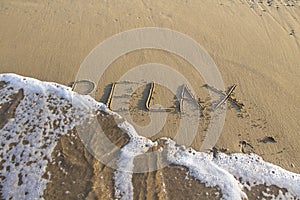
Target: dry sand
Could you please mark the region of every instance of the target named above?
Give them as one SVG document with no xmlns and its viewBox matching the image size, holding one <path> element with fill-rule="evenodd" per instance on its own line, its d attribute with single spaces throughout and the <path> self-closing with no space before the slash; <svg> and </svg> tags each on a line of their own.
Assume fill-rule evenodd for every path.
<svg viewBox="0 0 300 200">
<path fill-rule="evenodd" d="M 12 72 L 22 75 L 60 83 L 65 85 L 74 80 L 80 65 L 91 50 L 101 42 L 112 35 L 132 28 L 157 26 L 169 28 L 189 35 L 205 48 L 215 61 L 221 73 L 226 86 L 237 84 L 235 97 L 245 104 L 245 112 L 241 112 L 229 104 L 224 129 L 217 144 L 217 148 L 227 148 L 231 152 L 240 152 L 239 142 L 244 139 L 253 145 L 253 151 L 268 161 L 294 172 L 300 173 L 300 122 L 300 109 L 299 105 L 300 97 L 299 81 L 300 75 L 300 10 L 298 1 L 271 1 L 270 5 L 266 2 L 217 0 L 204 2 L 187 0 L 183 1 L 134 1 L 126 2 L 89 0 L 91 1 L 1 0 L 0 5 L 0 73 Z M 112 197 L 112 178 L 113 170 L 104 166 L 92 158 L 77 140 L 77 151 L 68 151 L 67 138 L 62 138 L 57 148 L 65 152 L 63 160 L 68 170 L 72 166 L 70 173 L 78 180 L 68 180 L 53 166 L 48 169 L 55 175 L 45 195 L 50 199 L 63 195 L 65 190 L 76 191 L 82 190 L 82 197 L 87 196 L 91 199 Z M 190 70 L 189 63 L 173 54 L 157 50 L 140 50 L 122 56 L 112 64 L 96 87 L 96 100 L 105 99 L 104 89 L 112 82 L 117 81 L 123 73 L 137 65 L 153 62 L 162 63 L 177 69 L 191 81 L 198 96 L 207 97 L 207 90 L 197 87 L 204 84 Z M 185 176 L 184 169 L 172 166 L 157 172 L 144 175 L 134 175 L 134 184 L 142 189 L 135 188 L 135 198 L 166 198 L 160 193 L 161 177 L 168 177 L 166 189 L 172 197 L 172 190 L 176 188 L 174 181 L 169 178 L 168 173 L 174 174 L 178 173 L 181 178 Z M 155 101 L 167 106 L 172 105 L 172 95 L 159 87 L 154 97 Z M 143 125 L 150 119 L 144 109 L 135 109 L 132 113 L 136 122 Z M 201 129 L 192 146 L 199 150 L 205 133 Z M 160 135 L 171 135 L 174 124 L 168 123 Z M 259 141 L 268 136 L 275 138 L 276 143 L 263 143 Z M 186 190 L 190 198 L 197 198 L 199 194 Z M 138 98 L 143 97 L 143 88 L 136 92 Z M 67 181 L 69 189 L 57 185 Z M 170 122 L 178 118 L 177 113 L 170 116 Z M 190 183 L 196 188 L 203 188 L 200 183 Z M 139 103 L 134 97 L 131 103 L 133 107 Z M 213 188 L 208 194 L 218 198 Z M 81 185 L 71 186 L 72 181 L 79 181 Z M 156 188 L 154 193 L 146 188 Z M 163 99 L 160 94 L 166 94 Z M 78 175 L 83 171 L 82 177 Z M 173 189 L 167 187 L 174 185 Z M 206 124 L 205 119 L 201 123 Z"/>
</svg>

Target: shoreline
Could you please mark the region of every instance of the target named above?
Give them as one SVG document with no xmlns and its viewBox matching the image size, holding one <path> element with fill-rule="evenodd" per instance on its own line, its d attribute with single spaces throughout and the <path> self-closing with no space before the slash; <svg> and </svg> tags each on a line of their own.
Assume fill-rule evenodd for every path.
<svg viewBox="0 0 300 200">
<path fill-rule="evenodd" d="M 133 171 L 137 167 L 142 167 L 150 161 L 145 153 L 155 152 L 154 166 L 159 166 L 166 162 L 180 166 L 186 177 L 184 180 L 195 179 L 193 183 L 189 183 L 187 188 L 197 193 L 191 195 L 202 195 L 193 188 L 204 182 L 206 187 L 219 187 L 220 193 L 209 189 L 205 190 L 205 196 L 210 197 L 215 194 L 217 199 L 221 196 L 226 199 L 238 198 L 246 199 L 251 187 L 255 186 L 256 194 L 260 192 L 264 196 L 273 195 L 290 198 L 294 195 L 300 196 L 300 190 L 299 185 L 300 175 L 285 170 L 279 167 L 264 161 L 259 155 L 237 153 L 233 154 L 197 152 L 191 148 L 178 145 L 172 139 L 161 138 L 154 142 L 144 137 L 138 135 L 134 128 L 119 115 L 109 110 L 101 103 L 96 102 L 86 95 L 79 95 L 73 92 L 69 88 L 53 83 L 49 83 L 10 74 L 2 74 L 1 79 L 4 83 L 0 91 L 2 95 L 8 95 L 2 101 L 1 106 L 9 104 L 8 111 L 3 110 L 1 116 L 6 113 L 11 112 L 12 116 L 2 128 L 2 143 L 1 152 L 2 156 L 1 171 L 3 191 L 2 195 L 6 197 L 15 195 L 10 192 L 6 194 L 8 186 L 13 185 L 14 175 L 10 173 L 11 168 L 20 172 L 19 176 L 24 177 L 14 187 L 19 198 L 23 196 L 24 189 L 29 191 L 25 195 L 35 195 L 28 184 L 27 178 L 32 176 L 29 166 L 39 171 L 41 184 L 48 184 L 45 194 L 47 198 L 55 199 L 59 191 L 59 196 L 64 195 L 68 198 L 76 194 L 86 197 L 90 195 L 100 198 L 95 189 L 95 184 L 106 185 L 106 181 L 99 181 L 99 172 L 93 170 L 101 165 L 100 180 L 105 178 L 112 181 L 113 187 L 109 188 L 104 187 L 110 197 L 115 193 L 116 198 L 133 198 L 136 192 L 141 195 L 142 191 L 137 189 L 135 176 L 140 176 Z M 41 132 L 36 132 L 40 119 L 27 121 L 22 110 L 29 103 L 34 104 L 33 111 L 37 106 L 47 119 L 54 118 L 46 123 L 55 124 L 53 130 L 48 128 Z M 168 178 L 164 174 L 164 170 L 160 166 L 157 170 L 143 173 L 145 183 L 157 185 L 162 191 L 161 195 L 168 196 L 173 187 L 167 193 L 165 180 L 177 179 L 176 175 Z M 109 137 L 111 141 L 119 146 L 116 150 L 105 153 L 108 157 L 108 166 L 99 163 L 97 156 L 103 157 L 103 150 L 97 150 L 101 145 L 103 138 L 98 134 L 105 133 L 105 137 Z M 144 192 L 148 194 L 157 195 L 151 188 L 146 187 Z M 19 101 L 13 96 L 22 90 L 23 95 Z M 32 152 L 38 152 L 33 158 L 30 152 L 28 157 L 26 152 L 30 146 Z M 42 162 L 35 166 L 36 161 L 31 159 L 41 159 L 40 155 L 44 155 Z M 93 182 L 84 182 L 88 176 L 92 178 Z M 102 128 L 101 132 L 95 125 L 100 122 Z M 79 188 L 83 189 L 80 183 L 87 188 L 77 194 Z M 44 109 L 48 107 L 52 112 L 47 114 Z M 20 162 L 16 161 L 16 155 L 21 155 Z M 56 117 L 64 120 L 56 124 Z M 45 99 L 46 106 L 39 99 Z M 94 117 L 98 118 L 95 122 L 90 120 Z M 61 190 L 62 185 L 66 187 L 66 191 Z M 32 86 L 21 87 L 25 83 Z M 27 127 L 33 127 L 32 131 L 28 131 Z M 98 113 L 102 109 L 106 114 Z M 110 163 L 116 163 L 112 165 L 114 169 L 110 168 Z M 84 174 L 79 174 L 83 170 L 87 170 Z M 11 130 L 13 123 L 17 126 Z M 83 102 L 77 105 L 78 99 Z M 10 155 L 6 158 L 2 157 L 6 154 Z M 23 175 L 23 170 L 29 173 Z M 37 192 L 43 195 L 43 190 Z M 12 102 L 17 101 L 16 107 Z M 10 138 L 6 142 L 3 138 Z M 70 123 L 73 118 L 77 120 Z M 85 155 L 83 157 L 77 156 L 81 154 Z M 35 140 L 30 139 L 35 135 Z M 84 175 L 83 180 L 79 175 Z M 55 144 L 58 139 L 59 145 Z M 39 143 L 43 144 L 41 149 Z M 37 99 L 41 103 L 36 103 Z M 126 138 L 122 142 L 121 138 Z M 178 176 L 183 176 L 180 172 Z M 148 177 L 153 177 L 152 181 Z M 96 113 L 92 114 L 94 109 Z M 20 131 L 16 133 L 15 129 Z M 39 98 L 34 97 L 36 94 Z"/>
</svg>

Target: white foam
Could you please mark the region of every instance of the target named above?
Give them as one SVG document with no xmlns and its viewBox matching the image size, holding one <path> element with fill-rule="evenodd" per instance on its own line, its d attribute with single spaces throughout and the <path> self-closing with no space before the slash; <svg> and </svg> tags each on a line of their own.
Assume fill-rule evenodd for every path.
<svg viewBox="0 0 300 200">
<path fill-rule="evenodd" d="M 287 188 L 289 193 L 292 195 L 300 197 L 300 175 L 286 170 L 282 168 L 271 163 L 266 162 L 259 156 L 255 154 L 249 154 L 251 155 L 237 153 L 235 154 L 227 155 L 221 152 L 214 161 L 217 165 L 221 167 L 236 177 L 241 178 L 241 182 L 245 185 L 247 184 L 251 187 L 257 185 L 264 184 L 268 186 L 275 185 L 281 188 Z"/>
<path fill-rule="evenodd" d="M 3 169 L 0 172 L 4 179 L 1 179 L 2 191 L 2 198 L 7 199 L 37 199 L 42 198 L 43 193 L 49 180 L 42 177 L 45 174 L 47 165 L 51 160 L 51 154 L 56 144 L 57 139 L 79 124 L 85 119 L 91 115 L 92 111 L 99 109 L 105 109 L 105 105 L 94 101 L 91 97 L 79 95 L 71 91 L 70 88 L 54 83 L 42 82 L 38 80 L 24 77 L 13 74 L 0 74 L 0 80 L 7 83 L 0 91 L 0 104 L 5 104 L 13 100 L 11 96 L 17 93 L 21 88 L 23 91 L 23 98 L 20 102 L 15 111 L 14 118 L 8 120 L 8 121 L 1 130 L 0 139 L 1 143 L 0 147 L 1 159 Z"/>
<path fill-rule="evenodd" d="M 263 161 L 263 159 L 257 155 L 253 154 L 243 154 L 237 153 L 229 155 L 220 152 L 215 159 L 212 153 L 198 152 L 190 148 L 183 148 L 175 143 L 176 142 L 168 138 L 160 138 L 160 140 L 165 140 L 166 145 L 164 148 L 167 152 L 167 160 L 171 163 L 187 167 L 191 175 L 193 176 L 208 187 L 218 187 L 221 191 L 222 195 L 222 199 L 247 199 L 247 195 L 244 191 L 244 187 L 250 190 L 252 186 L 259 185 L 264 185 L 268 186 L 273 185 L 289 190 L 284 195 L 280 189 L 278 196 L 273 195 L 271 199 L 291 199 L 300 197 L 300 175 L 286 170 L 273 164 Z M 151 141 L 138 135 L 132 126 L 129 123 L 125 122 L 119 125 L 119 127 L 126 131 L 131 138 L 131 142 L 122 148 L 122 152 L 118 164 L 118 169 L 115 173 L 115 192 L 116 198 L 127 199 L 133 199 L 132 173 L 134 157 L 145 152 L 149 148 L 144 148 L 151 144 Z"/>
<path fill-rule="evenodd" d="M 117 165 L 117 171 L 115 171 L 114 179 L 115 181 L 115 197 L 124 200 L 128 200 L 133 199 L 133 194 L 132 175 L 134 166 L 133 161 L 135 157 L 144 153 L 147 152 L 150 147 L 157 145 L 157 143 L 150 140 L 144 137 L 138 135 L 132 125 L 125 121 L 119 124 L 118 123 L 118 127 L 125 131 L 129 135 L 131 139 L 129 143 L 121 149 L 121 153 Z"/>
<path fill-rule="evenodd" d="M 190 172 L 190 174 L 199 180 L 203 183 L 208 187 L 219 187 L 222 192 L 224 199 L 239 199 L 246 198 L 246 194 L 242 190 L 242 185 L 236 180 L 232 174 L 220 167 L 215 163 L 213 161 L 213 155 L 201 152 L 197 152 L 190 148 L 182 150 L 174 141 L 168 139 L 167 152 L 167 158 L 170 162 L 178 165 L 182 165 L 188 168 Z"/>
<path fill-rule="evenodd" d="M 210 187 L 217 187 L 221 190 L 223 199 L 238 199 L 247 198 L 246 194 L 242 190 L 243 188 L 241 184 L 249 189 L 253 186 L 258 185 L 267 185 L 265 186 L 275 185 L 280 188 L 284 188 L 288 190 L 288 192 L 284 194 L 285 197 L 300 197 L 300 174 L 293 173 L 273 164 L 263 161 L 262 158 L 255 154 L 245 154 L 237 153 L 229 155 L 220 152 L 215 159 L 212 154 L 201 152 L 197 152 L 190 148 L 183 150 L 177 146 L 174 141 L 167 139 L 168 141 L 167 149 L 168 153 L 168 160 L 175 164 L 186 166 L 190 171 L 193 176 Z M 283 195 L 282 191 L 276 199 Z"/>
<path fill-rule="evenodd" d="M 8 82 L 0 91 L 0 106 L 13 100 L 11 96 L 23 88 L 24 97 L 16 108 L 14 118 L 8 120 L 0 131 L 0 150 L 2 166 L 0 173 L 4 178 L 0 182 L 2 186 L 2 199 L 43 199 L 43 194 L 49 179 L 41 177 L 46 173 L 46 167 L 51 160 L 51 155 L 59 137 L 83 122 L 86 118 L 93 117 L 99 109 L 118 118 L 122 118 L 118 114 L 108 110 L 104 104 L 97 102 L 89 96 L 80 95 L 72 92 L 70 88 L 54 83 L 45 82 L 12 74 L 1 74 L 0 81 Z M 211 153 L 197 152 L 192 149 L 179 148 L 171 139 L 163 138 L 168 142 L 164 148 L 167 152 L 167 158 L 170 162 L 187 167 L 192 175 L 207 186 L 220 188 L 223 199 L 237 199 L 246 198 L 243 187 L 251 187 L 258 184 L 273 185 L 287 189 L 288 193 L 281 193 L 275 198 L 296 196 L 300 198 L 300 175 L 290 172 L 270 163 L 266 162 L 260 157 L 254 154 L 235 154 L 227 155 L 220 152 L 215 159 Z M 138 135 L 133 126 L 126 122 L 118 123 L 118 127 L 124 130 L 130 138 L 130 142 L 121 149 L 121 153 L 117 163 L 117 169 L 114 176 L 115 184 L 115 197 L 123 199 L 133 199 L 133 188 L 132 184 L 133 162 L 135 157 L 145 152 L 157 143 Z"/>
</svg>

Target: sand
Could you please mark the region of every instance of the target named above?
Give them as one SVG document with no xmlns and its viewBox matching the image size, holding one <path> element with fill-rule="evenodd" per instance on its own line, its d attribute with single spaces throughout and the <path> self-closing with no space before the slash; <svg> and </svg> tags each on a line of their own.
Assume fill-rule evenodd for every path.
<svg viewBox="0 0 300 200">
<path fill-rule="evenodd" d="M 300 74 L 300 26 L 299 22 L 300 18 L 299 1 L 272 1 L 270 2 L 217 0 L 204 2 L 196 1 L 132 1 L 128 2 L 102 1 L 68 1 L 2 0 L 0 4 L 0 73 L 10 72 L 66 85 L 74 80 L 81 64 L 90 51 L 101 42 L 114 34 L 134 28 L 151 27 L 155 26 L 169 28 L 187 34 L 204 47 L 215 61 L 221 73 L 226 87 L 236 84 L 235 97 L 245 105 L 243 112 L 229 104 L 224 128 L 216 147 L 226 149 L 230 152 L 240 152 L 240 141 L 245 140 L 255 148 L 249 148 L 245 151 L 252 151 L 261 156 L 266 160 L 293 172 L 300 173 L 300 161 L 299 130 L 300 108 L 298 104 L 300 100 L 299 80 Z M 205 99 L 209 93 L 201 87 L 204 83 L 190 71 L 191 65 L 176 55 L 158 50 L 140 50 L 122 56 L 112 64 L 96 87 L 96 100 L 104 100 L 108 93 L 103 90 L 113 82 L 118 80 L 124 73 L 135 66 L 152 62 L 162 63 L 177 69 L 192 82 L 197 96 Z M 72 162 L 73 157 L 80 154 L 80 159 L 85 160 L 74 172 L 74 177 L 84 168 L 85 174 L 80 179 L 83 188 L 83 196 L 103 198 L 112 197 L 112 178 L 113 170 L 104 166 L 95 160 L 82 147 L 76 152 L 72 151 L 64 157 L 64 163 Z M 132 107 L 137 107 L 131 111 L 136 123 L 144 126 L 149 120 L 148 112 L 142 108 L 138 108 L 138 99 L 144 99 L 143 91 L 148 88 L 141 88 L 131 102 Z M 167 106 L 173 106 L 172 95 L 159 86 L 153 100 Z M 50 199 L 63 194 L 64 188 L 51 195 L 59 186 L 50 184 L 45 196 Z M 172 136 L 174 124 L 167 122 L 163 131 L 153 138 L 161 136 Z M 194 149 L 199 149 L 206 130 L 200 130 L 192 145 Z M 141 186 L 141 191 L 135 192 L 136 198 L 152 198 L 151 194 L 143 194 L 148 188 Z M 144 180 L 146 185 L 157 184 L 151 182 L 151 175 L 155 181 L 157 174 L 151 174 Z M 277 143 L 264 143 L 260 141 L 267 136 L 273 137 Z M 64 151 L 67 138 L 63 138 L 57 148 Z M 178 113 L 170 114 L 170 122 L 178 120 Z M 104 175 L 106 185 L 100 181 L 99 168 Z M 53 183 L 61 182 L 61 175 L 57 174 L 57 181 L 53 175 Z M 177 167 L 164 169 L 163 173 L 167 174 L 168 170 L 179 171 Z M 112 103 L 113 109 L 119 105 L 115 99 Z M 205 117 L 200 123 L 205 127 Z M 142 185 L 138 181 L 134 182 L 136 186 Z M 173 180 L 165 180 L 171 184 Z M 155 197 L 159 198 L 158 190 Z M 58 171 L 50 167 L 49 170 Z"/>
</svg>

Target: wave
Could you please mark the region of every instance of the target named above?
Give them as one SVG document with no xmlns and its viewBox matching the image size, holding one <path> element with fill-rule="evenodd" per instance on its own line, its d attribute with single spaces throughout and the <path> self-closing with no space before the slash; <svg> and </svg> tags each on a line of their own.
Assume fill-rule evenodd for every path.
<svg viewBox="0 0 300 200">
<path fill-rule="evenodd" d="M 43 199 L 43 195 L 48 183 L 51 179 L 51 175 L 47 170 L 47 166 L 52 160 L 51 155 L 61 135 L 73 136 L 71 130 L 78 126 L 82 126 L 88 119 L 96 116 L 103 112 L 111 115 L 116 119 L 122 119 L 120 115 L 106 108 L 105 104 L 96 101 L 88 95 L 81 95 L 74 92 L 68 87 L 56 83 L 44 82 L 35 79 L 12 74 L 0 74 L 0 113 L 2 121 L 0 125 L 0 147 L 1 165 L 0 169 L 1 181 L 1 196 L 5 199 Z M 116 169 L 114 174 L 115 198 L 126 199 L 133 199 L 133 192 L 132 177 L 134 165 L 133 161 L 136 157 L 145 153 L 155 147 L 160 147 L 160 152 L 164 153 L 166 160 L 170 163 L 187 167 L 191 175 L 209 187 L 218 187 L 221 191 L 223 199 L 248 199 L 244 191 L 245 187 L 249 189 L 253 186 L 263 184 L 268 186 L 273 185 L 287 189 L 286 197 L 300 197 L 300 175 L 286 170 L 280 167 L 264 161 L 260 156 L 253 154 L 243 154 L 237 153 L 228 155 L 220 152 L 214 157 L 212 153 L 200 152 L 178 145 L 171 138 L 161 138 L 156 141 L 152 141 L 138 134 L 132 125 L 123 120 L 116 120 L 117 126 L 125 132 L 130 138 L 129 142 L 121 148 L 119 157 L 117 158 Z"/>
</svg>

